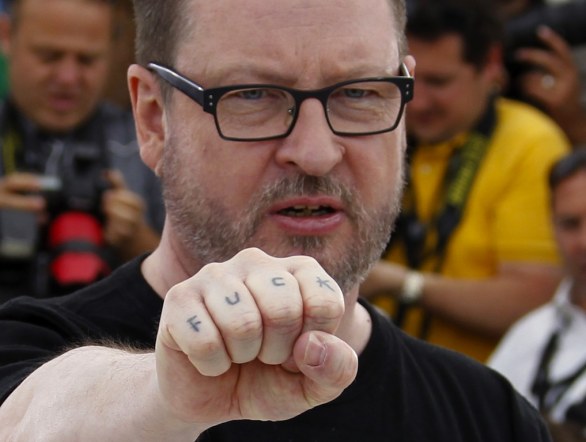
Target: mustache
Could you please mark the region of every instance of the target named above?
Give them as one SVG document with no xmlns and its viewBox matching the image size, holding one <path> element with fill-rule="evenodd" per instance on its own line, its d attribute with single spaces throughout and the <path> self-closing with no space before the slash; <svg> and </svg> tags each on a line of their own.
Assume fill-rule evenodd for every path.
<svg viewBox="0 0 586 442">
<path fill-rule="evenodd" d="M 265 211 L 278 200 L 294 197 L 305 196 L 315 196 L 319 195 L 332 197 L 341 200 L 350 219 L 355 221 L 363 212 L 363 208 L 357 201 L 355 194 L 350 186 L 333 177 L 329 176 L 320 177 L 305 175 L 297 175 L 292 177 L 285 177 L 261 189 L 255 200 L 258 201 L 257 208 L 261 211 Z"/>
</svg>

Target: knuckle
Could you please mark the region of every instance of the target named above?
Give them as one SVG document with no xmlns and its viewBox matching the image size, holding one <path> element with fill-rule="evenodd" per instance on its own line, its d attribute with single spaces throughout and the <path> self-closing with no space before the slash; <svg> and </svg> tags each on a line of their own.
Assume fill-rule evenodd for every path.
<svg viewBox="0 0 586 442">
<path fill-rule="evenodd" d="M 242 341 L 258 338 L 262 335 L 262 321 L 259 314 L 252 312 L 241 314 L 236 323 L 226 332 L 232 339 Z"/>
<path fill-rule="evenodd" d="M 215 262 L 206 264 L 196 275 L 195 278 L 206 281 L 226 281 L 230 276 L 227 272 L 226 263 Z"/>
<path fill-rule="evenodd" d="M 247 261 L 245 260 L 253 259 L 264 258 L 268 257 L 268 255 L 260 249 L 255 247 L 251 247 L 240 251 L 233 257 L 236 259 L 241 259 Z"/>
<path fill-rule="evenodd" d="M 190 360 L 197 361 L 208 361 L 217 359 L 218 355 L 224 351 L 223 344 L 218 340 L 210 337 L 208 338 L 203 337 L 197 340 L 192 340 L 188 342 L 182 350 L 188 356 Z"/>
<path fill-rule="evenodd" d="M 291 332 L 296 330 L 300 327 L 301 321 L 301 313 L 289 305 L 286 305 L 271 309 L 264 314 L 263 321 L 265 327 L 282 330 L 285 333 Z"/>
<path fill-rule="evenodd" d="M 321 266 L 318 261 L 314 258 L 310 256 L 305 255 L 303 256 L 299 256 L 293 257 L 297 262 L 298 265 L 302 267 L 317 267 L 321 268 Z"/>
<path fill-rule="evenodd" d="M 344 304 L 337 299 L 329 298 L 331 299 L 322 299 L 317 302 L 308 302 L 305 306 L 305 316 L 316 323 L 328 323 L 334 320 L 338 320 L 344 315 Z"/>
</svg>

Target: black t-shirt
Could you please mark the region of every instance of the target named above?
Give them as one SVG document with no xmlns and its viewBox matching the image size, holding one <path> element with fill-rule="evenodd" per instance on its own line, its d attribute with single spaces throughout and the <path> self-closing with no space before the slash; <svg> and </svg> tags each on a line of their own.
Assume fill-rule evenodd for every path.
<svg viewBox="0 0 586 442">
<path fill-rule="evenodd" d="M 372 317 L 373 326 L 371 339 L 359 359 L 359 371 L 356 379 L 337 399 L 285 422 L 234 421 L 212 428 L 200 437 L 200 442 L 219 441 L 320 441 L 391 441 L 396 442 L 419 441 L 448 442 L 541 442 L 550 440 L 546 430 L 536 411 L 516 393 L 507 381 L 495 372 L 464 356 L 433 346 L 405 335 L 365 302 L 361 301 Z M 142 348 L 154 348 L 162 301 L 147 284 L 140 272 L 140 260 L 134 260 L 116 271 L 111 277 L 71 295 L 45 300 L 18 298 L 0 307 L 0 402 L 38 365 L 73 346 L 112 340 Z"/>
</svg>

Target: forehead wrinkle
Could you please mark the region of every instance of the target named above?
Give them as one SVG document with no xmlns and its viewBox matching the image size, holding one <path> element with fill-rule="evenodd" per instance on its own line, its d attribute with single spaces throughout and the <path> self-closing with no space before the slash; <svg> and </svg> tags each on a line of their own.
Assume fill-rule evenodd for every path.
<svg viewBox="0 0 586 442">
<path fill-rule="evenodd" d="M 235 1 L 228 0 L 220 2 L 203 1 L 190 3 L 192 9 L 187 15 L 195 18 L 194 26 L 189 27 L 191 36 L 180 47 L 191 46 L 191 50 L 178 59 L 186 64 L 186 69 L 195 67 L 192 59 L 197 58 L 197 73 L 204 72 L 203 64 L 222 62 L 230 65 L 232 60 L 238 64 L 250 59 L 271 69 L 275 66 L 285 73 L 294 69 L 300 72 L 312 65 L 327 60 L 328 64 L 337 58 L 342 63 L 346 60 L 349 66 L 370 60 L 373 64 L 384 63 L 387 56 L 392 58 L 386 62 L 398 65 L 398 48 L 388 48 L 397 45 L 390 8 L 385 0 L 370 0 L 384 6 L 386 14 L 365 14 L 363 1 L 357 6 L 353 1 L 325 0 L 320 2 L 299 0 L 292 5 L 286 1 L 286 7 L 280 7 L 278 0 L 267 5 L 266 0 L 251 0 L 244 9 Z M 238 7 L 238 14 L 229 14 L 226 10 Z M 376 32 L 378 37 L 372 35 L 366 29 Z M 381 53 L 373 55 L 373 51 L 378 49 Z M 388 38 L 381 36 L 382 31 Z M 323 17 L 332 17 L 328 21 Z"/>
<path fill-rule="evenodd" d="M 178 59 L 185 65 L 177 68 L 207 88 L 233 82 L 273 82 L 277 80 L 284 85 L 294 85 L 311 88 L 316 87 L 316 82 L 327 83 L 333 79 L 346 79 L 350 77 L 394 74 L 398 66 L 398 48 L 394 37 L 393 20 L 388 4 L 380 0 L 388 12 L 387 17 L 380 18 L 380 14 L 353 14 L 352 2 L 325 1 L 319 2 L 301 0 L 293 5 L 287 4 L 287 8 L 267 7 L 264 2 L 252 0 L 246 8 L 237 14 L 226 14 L 226 7 L 230 7 L 230 2 L 222 2 L 223 7 L 216 3 L 201 2 L 196 9 L 198 16 L 188 45 L 193 49 Z M 388 37 L 376 39 L 366 30 L 374 27 L 381 33 L 382 28 Z M 192 42 L 209 41 L 213 38 L 213 43 L 198 46 Z M 324 21 L 326 16 L 334 16 L 336 23 Z M 364 4 L 355 5 L 363 10 Z"/>
</svg>

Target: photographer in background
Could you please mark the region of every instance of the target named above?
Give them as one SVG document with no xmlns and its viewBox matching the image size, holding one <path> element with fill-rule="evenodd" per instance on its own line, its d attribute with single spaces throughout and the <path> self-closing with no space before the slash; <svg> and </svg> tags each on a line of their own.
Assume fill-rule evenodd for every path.
<svg viewBox="0 0 586 442">
<path fill-rule="evenodd" d="M 540 5 L 526 4 L 525 8 L 517 10 L 511 17 L 507 4 L 499 5 L 504 13 L 509 18 L 506 31 L 508 41 L 506 50 L 509 81 L 506 93 L 510 96 L 530 102 L 548 113 L 563 129 L 574 146 L 586 146 L 586 86 L 583 78 L 586 74 L 586 0 L 576 0 L 558 5 Z"/>
<path fill-rule="evenodd" d="M 164 216 L 159 184 L 153 173 L 140 162 L 132 114 L 99 103 L 107 78 L 113 31 L 112 3 L 105 0 L 16 0 L 11 3 L 11 18 L 3 17 L 0 25 L 3 49 L 9 61 L 10 96 L 0 107 L 0 301 L 21 294 L 46 295 L 65 292 L 105 276 L 117 264 L 154 248 L 158 242 Z"/>
</svg>

